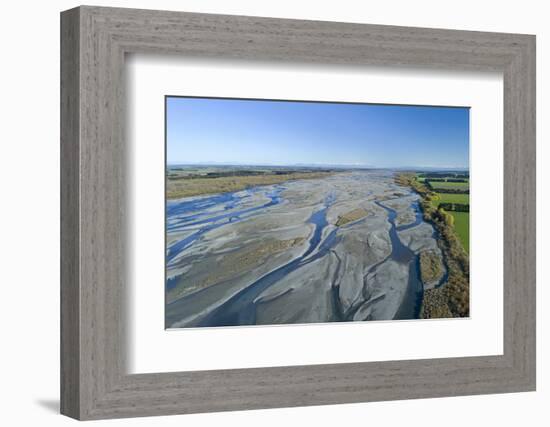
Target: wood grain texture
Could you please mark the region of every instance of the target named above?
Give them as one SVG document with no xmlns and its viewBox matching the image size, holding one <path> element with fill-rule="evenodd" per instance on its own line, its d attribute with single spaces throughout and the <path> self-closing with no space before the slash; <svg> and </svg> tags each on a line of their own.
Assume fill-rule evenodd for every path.
<svg viewBox="0 0 550 427">
<path fill-rule="evenodd" d="M 78 419 L 93 419 L 327 404 L 535 390 L 535 38 L 527 35 L 445 30 L 126 9 L 82 7 L 62 13 L 62 140 L 62 374 L 61 385 L 62 413 Z M 383 65 L 460 70 L 502 71 L 504 75 L 504 160 L 505 164 L 504 235 L 504 355 L 497 356 L 189 372 L 128 375 L 125 367 L 126 351 L 125 297 L 129 272 L 126 264 L 127 226 L 125 221 L 127 168 L 124 129 L 124 55 L 128 53 L 168 53 L 193 57 L 329 64 L 341 66 Z"/>
<path fill-rule="evenodd" d="M 61 390 L 61 412 L 73 417 L 78 417 L 80 412 L 80 384 L 79 377 L 80 371 L 79 340 L 80 336 L 79 325 L 80 314 L 79 275 L 79 156 L 79 100 L 80 92 L 78 75 L 80 66 L 79 59 L 79 10 L 72 10 L 65 13 L 61 22 L 61 78 L 62 98 L 60 115 L 61 119 L 60 135 L 61 139 L 60 162 L 62 166 L 61 181 L 61 240 L 60 244 L 61 252 L 61 340 L 61 376 L 60 380 Z"/>
</svg>

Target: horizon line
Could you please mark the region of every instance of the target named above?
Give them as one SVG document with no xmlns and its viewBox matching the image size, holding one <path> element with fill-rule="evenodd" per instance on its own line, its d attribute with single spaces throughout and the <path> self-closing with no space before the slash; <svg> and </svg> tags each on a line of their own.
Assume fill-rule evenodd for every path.
<svg viewBox="0 0 550 427">
<path fill-rule="evenodd" d="M 420 165 L 416 166 L 412 165 L 386 166 L 377 166 L 366 164 L 354 164 L 310 163 L 249 163 L 227 162 L 170 162 L 166 161 L 166 166 L 261 166 L 284 167 L 288 167 L 292 166 L 297 167 L 335 167 L 358 168 L 385 169 L 405 169 L 409 168 L 422 169 L 450 169 L 469 170 L 469 166 L 456 166 L 446 165 L 442 166 L 426 165 Z"/>
</svg>

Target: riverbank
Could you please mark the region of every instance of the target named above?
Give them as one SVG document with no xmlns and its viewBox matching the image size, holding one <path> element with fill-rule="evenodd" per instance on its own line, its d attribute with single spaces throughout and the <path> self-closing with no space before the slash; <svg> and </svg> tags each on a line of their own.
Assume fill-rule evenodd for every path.
<svg viewBox="0 0 550 427">
<path fill-rule="evenodd" d="M 335 172 L 319 171 L 306 171 L 283 173 L 266 173 L 255 175 L 239 175 L 207 177 L 167 176 L 166 183 L 166 196 L 169 200 L 202 195 L 232 192 L 243 190 L 255 186 L 280 184 L 292 180 L 315 179 L 324 178 L 335 174 Z"/>
<path fill-rule="evenodd" d="M 469 256 L 462 246 L 453 224 L 453 217 L 442 209 L 436 209 L 431 202 L 436 195 L 423 183 L 417 180 L 415 174 L 402 173 L 395 176 L 396 184 L 412 188 L 421 198 L 420 206 L 425 220 L 433 224 L 439 235 L 438 244 L 443 254 L 448 270 L 448 282 L 437 288 L 425 290 L 420 318 L 469 317 Z"/>
</svg>

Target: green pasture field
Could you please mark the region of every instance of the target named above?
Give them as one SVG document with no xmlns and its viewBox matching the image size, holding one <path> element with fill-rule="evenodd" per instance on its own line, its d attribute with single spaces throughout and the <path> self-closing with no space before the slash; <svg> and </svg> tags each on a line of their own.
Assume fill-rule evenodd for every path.
<svg viewBox="0 0 550 427">
<path fill-rule="evenodd" d="M 432 206 L 437 207 L 439 203 L 452 203 L 465 204 L 469 204 L 469 194 L 463 194 L 443 193 L 437 193 L 439 199 L 435 200 L 432 200 Z"/>
<path fill-rule="evenodd" d="M 449 212 L 454 218 L 454 227 L 459 238 L 465 250 L 469 253 L 469 212 L 465 212 L 449 211 Z M 437 208 L 440 203 L 452 203 L 469 204 L 469 194 L 459 194 L 441 193 L 437 193 L 438 198 L 431 201 L 432 205 Z"/>
<path fill-rule="evenodd" d="M 459 238 L 465 250 L 469 253 L 469 212 L 461 212 L 452 211 L 448 212 L 454 217 L 454 227 Z M 431 201 L 432 205 L 437 208 L 440 203 L 452 203 L 469 204 L 469 194 L 437 193 L 438 198 Z M 434 189 L 441 188 L 456 188 L 465 189 L 469 188 L 469 183 L 451 182 L 432 182 L 431 184 Z M 425 178 L 418 177 L 417 180 L 423 182 Z"/>
<path fill-rule="evenodd" d="M 467 182 L 434 182 L 430 181 L 430 183 L 431 187 L 435 190 L 440 189 L 463 189 L 465 190 L 469 188 L 469 183 Z"/>
<path fill-rule="evenodd" d="M 469 253 L 469 212 L 460 212 L 452 211 L 448 212 L 454 217 L 454 227 L 461 242 L 463 246 L 467 253 Z"/>
</svg>

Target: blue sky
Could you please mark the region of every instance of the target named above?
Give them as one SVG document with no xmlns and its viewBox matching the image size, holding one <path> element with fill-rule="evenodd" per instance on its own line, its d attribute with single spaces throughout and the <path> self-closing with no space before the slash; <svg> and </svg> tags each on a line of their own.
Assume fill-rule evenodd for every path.
<svg viewBox="0 0 550 427">
<path fill-rule="evenodd" d="M 223 163 L 232 164 L 293 165 L 298 164 L 330 164 L 378 167 L 408 167 L 469 168 L 469 108 L 387 105 L 217 99 L 168 97 L 166 102 L 167 126 L 167 164 Z"/>
</svg>

